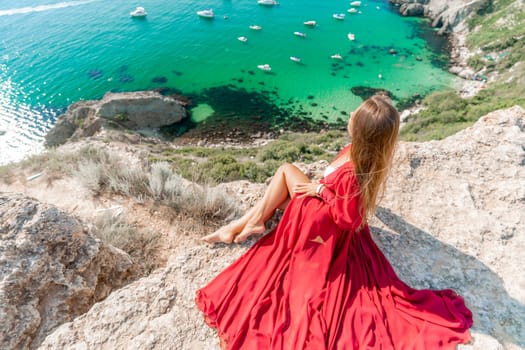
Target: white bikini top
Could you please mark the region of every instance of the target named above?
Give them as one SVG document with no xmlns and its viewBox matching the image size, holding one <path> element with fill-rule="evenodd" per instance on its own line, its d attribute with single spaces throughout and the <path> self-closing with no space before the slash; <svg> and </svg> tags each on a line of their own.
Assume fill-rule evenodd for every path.
<svg viewBox="0 0 525 350">
<path fill-rule="evenodd" d="M 332 173 L 336 170 L 338 169 L 335 167 L 333 167 L 329 165 L 325 168 L 324 175 L 324 177 L 326 177 Z"/>
</svg>

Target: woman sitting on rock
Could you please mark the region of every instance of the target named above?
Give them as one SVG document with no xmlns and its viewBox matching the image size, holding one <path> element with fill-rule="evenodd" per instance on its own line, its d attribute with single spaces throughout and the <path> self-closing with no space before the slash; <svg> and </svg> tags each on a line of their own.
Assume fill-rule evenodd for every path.
<svg viewBox="0 0 525 350">
<path fill-rule="evenodd" d="M 236 261 L 206 286 L 197 291 L 196 302 L 209 326 L 217 328 L 223 349 L 347 349 L 455 349 L 456 344 L 469 341 L 472 316 L 462 298 L 451 290 L 414 290 L 398 278 L 390 264 L 371 238 L 367 220 L 374 210 L 391 164 L 399 128 L 399 113 L 384 97 L 374 96 L 365 101 L 352 115 L 347 127 L 353 143 L 344 148 L 328 167 L 320 183 L 313 183 L 295 166 L 287 164 L 280 167 L 271 181 L 262 199 L 243 216 L 202 239 L 208 242 L 241 242 L 252 234 L 263 233 L 266 222 L 278 207 L 285 210 L 277 227 L 258 241 Z"/>
</svg>

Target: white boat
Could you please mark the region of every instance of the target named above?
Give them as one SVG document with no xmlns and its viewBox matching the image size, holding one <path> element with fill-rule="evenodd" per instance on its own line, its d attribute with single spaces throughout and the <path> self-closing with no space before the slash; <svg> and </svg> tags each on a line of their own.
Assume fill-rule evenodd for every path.
<svg viewBox="0 0 525 350">
<path fill-rule="evenodd" d="M 301 62 L 301 59 L 298 57 L 294 56 L 290 56 L 290 60 L 291 60 L 295 62 Z"/>
<path fill-rule="evenodd" d="M 353 1 L 349 3 L 351 4 L 349 5 L 356 7 L 362 6 L 361 5 L 361 1 Z"/>
<path fill-rule="evenodd" d="M 308 26 L 315 27 L 317 23 L 316 22 L 315 20 L 308 20 L 310 21 L 306 21 L 305 20 L 304 25 Z"/>
<path fill-rule="evenodd" d="M 277 1 L 273 0 L 259 0 L 256 2 L 260 5 L 271 6 L 278 5 Z"/>
<path fill-rule="evenodd" d="M 337 53 L 338 54 L 335 54 L 331 55 L 331 59 L 342 59 L 342 56 L 341 55 Z"/>
<path fill-rule="evenodd" d="M 353 8 L 351 8 L 347 10 L 347 12 L 352 14 L 357 13 L 357 9 Z"/>
<path fill-rule="evenodd" d="M 198 16 L 206 18 L 214 18 L 214 13 L 212 9 L 204 9 L 206 10 L 201 10 L 196 12 Z"/>
<path fill-rule="evenodd" d="M 249 29 L 254 30 L 261 30 L 262 28 L 261 26 L 255 25 L 251 25 L 250 24 Z"/>
<path fill-rule="evenodd" d="M 261 64 L 263 65 L 258 65 L 257 68 L 264 71 L 271 71 L 271 68 L 269 64 Z"/>
<path fill-rule="evenodd" d="M 355 35 L 353 33 L 349 33 L 347 36 L 349 40 L 354 41 L 355 39 Z"/>
<path fill-rule="evenodd" d="M 147 16 L 147 13 L 143 7 L 136 7 L 136 9 L 134 11 L 130 12 L 130 16 L 135 17 L 143 17 Z"/>
<path fill-rule="evenodd" d="M 306 36 L 306 34 L 301 32 L 296 31 L 296 32 L 293 33 L 294 35 L 305 38 Z"/>
<path fill-rule="evenodd" d="M 334 14 L 331 16 L 335 19 L 340 20 L 344 20 L 345 18 L 345 14 L 341 13 L 337 13 L 339 14 Z"/>
<path fill-rule="evenodd" d="M 237 38 L 239 41 L 243 42 L 247 42 L 248 40 L 248 38 L 244 36 L 241 36 Z"/>
</svg>

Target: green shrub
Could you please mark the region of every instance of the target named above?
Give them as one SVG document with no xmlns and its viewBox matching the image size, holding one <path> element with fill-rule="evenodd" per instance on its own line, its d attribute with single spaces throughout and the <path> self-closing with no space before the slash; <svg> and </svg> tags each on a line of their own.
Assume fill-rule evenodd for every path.
<svg viewBox="0 0 525 350">
<path fill-rule="evenodd" d="M 119 113 L 115 115 L 113 119 L 117 121 L 122 122 L 128 120 L 126 113 Z"/>
<path fill-rule="evenodd" d="M 261 161 L 274 160 L 284 162 L 290 162 L 297 161 L 301 156 L 304 149 L 303 145 L 294 143 L 290 141 L 282 140 L 277 140 L 272 142 L 264 148 L 259 156 Z"/>
<path fill-rule="evenodd" d="M 468 65 L 471 67 L 476 71 L 478 71 L 485 67 L 485 61 L 480 57 L 482 56 L 478 54 L 473 56 L 468 59 Z"/>
</svg>

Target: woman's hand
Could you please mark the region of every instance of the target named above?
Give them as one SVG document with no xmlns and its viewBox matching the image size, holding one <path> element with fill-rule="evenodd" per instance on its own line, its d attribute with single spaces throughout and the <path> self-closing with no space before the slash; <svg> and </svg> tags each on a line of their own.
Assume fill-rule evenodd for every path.
<svg viewBox="0 0 525 350">
<path fill-rule="evenodd" d="M 319 185 L 320 184 L 311 182 L 309 183 L 298 183 L 292 188 L 293 192 L 299 194 L 297 198 L 302 198 L 307 196 L 311 196 L 313 197 L 318 196 L 317 189 Z"/>
</svg>

